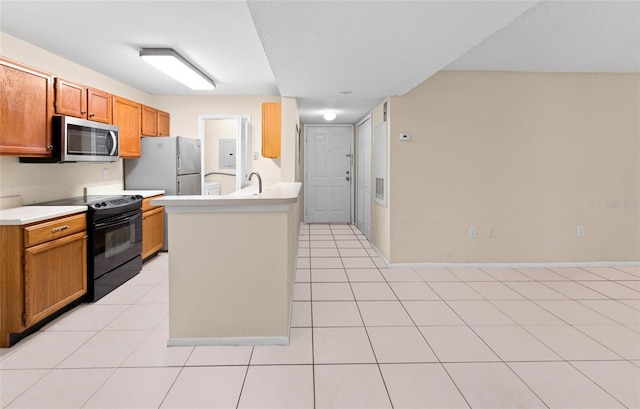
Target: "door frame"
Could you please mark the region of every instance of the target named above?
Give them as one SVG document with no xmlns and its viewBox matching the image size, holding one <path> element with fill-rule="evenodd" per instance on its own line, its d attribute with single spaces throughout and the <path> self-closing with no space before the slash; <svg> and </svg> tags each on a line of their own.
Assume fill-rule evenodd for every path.
<svg viewBox="0 0 640 409">
<path fill-rule="evenodd" d="M 350 139 L 349 143 L 351 150 L 351 159 L 350 170 L 351 180 L 349 196 L 350 200 L 350 210 L 349 215 L 350 219 L 349 224 L 354 224 L 354 220 L 355 210 L 354 206 L 355 198 L 355 184 L 353 179 L 355 162 L 354 133 L 354 124 L 304 124 L 304 176 L 303 180 L 304 192 L 305 201 L 304 199 L 303 219 L 306 224 L 307 222 L 307 206 L 308 206 L 306 198 L 308 197 L 307 186 L 308 186 L 307 179 L 308 153 L 307 144 L 308 136 L 307 129 L 310 127 L 350 127 Z"/>
<path fill-rule="evenodd" d="M 370 140 L 370 155 L 369 160 L 370 170 L 373 170 L 373 162 L 372 158 L 373 150 L 373 128 L 372 124 L 373 118 L 371 112 L 355 124 L 354 129 L 354 135 L 357 135 L 354 139 L 355 164 L 356 168 L 362 154 L 359 150 L 359 132 L 358 134 L 359 127 L 367 121 L 370 121 L 371 133 L 369 136 Z M 372 206 L 372 200 L 370 196 L 369 205 L 369 236 L 370 236 L 372 217 L 371 218 Z M 354 218 L 353 216 L 354 223 L 357 227 L 357 207 L 360 204 L 354 204 Z M 361 175 L 356 175 L 356 183 L 354 187 L 354 190 L 357 196 L 357 178 Z M 369 176 L 370 188 L 371 186 L 372 172 L 371 171 Z M 363 217 L 364 219 L 367 211 L 363 210 L 364 214 Z M 363 206 L 367 203 L 363 198 Z M 364 225 L 366 225 L 366 220 L 363 220 Z M 363 192 L 364 195 L 367 192 Z M 370 240 L 370 237 L 366 238 Z M 371 194 L 371 189 L 369 193 Z"/>
</svg>

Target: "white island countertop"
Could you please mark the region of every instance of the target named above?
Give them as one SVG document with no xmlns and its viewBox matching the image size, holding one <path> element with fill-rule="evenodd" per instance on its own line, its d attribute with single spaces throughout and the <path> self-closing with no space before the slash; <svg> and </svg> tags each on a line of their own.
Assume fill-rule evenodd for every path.
<svg viewBox="0 0 640 409">
<path fill-rule="evenodd" d="M 88 206 L 36 206 L 31 205 L 9 208 L 0 210 L 0 225 L 23 225 L 64 216 L 76 213 L 86 212 Z"/>
<path fill-rule="evenodd" d="M 258 187 L 253 185 L 228 195 L 220 196 L 193 195 L 171 196 L 166 196 L 162 198 L 152 199 L 151 205 L 165 206 L 168 212 L 173 207 L 209 207 L 248 206 L 260 206 L 289 205 L 297 202 L 301 186 L 300 182 L 280 182 L 264 188 L 262 193 L 258 195 Z"/>
</svg>

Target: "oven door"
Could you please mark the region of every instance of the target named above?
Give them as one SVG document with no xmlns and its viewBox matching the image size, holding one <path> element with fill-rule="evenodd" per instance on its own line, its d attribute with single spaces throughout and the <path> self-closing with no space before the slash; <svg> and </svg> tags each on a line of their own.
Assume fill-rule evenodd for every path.
<svg viewBox="0 0 640 409">
<path fill-rule="evenodd" d="M 96 279 L 141 254 L 142 250 L 142 214 L 141 210 L 136 210 L 127 213 L 98 221 L 94 223 L 93 242 L 93 279 Z"/>
</svg>

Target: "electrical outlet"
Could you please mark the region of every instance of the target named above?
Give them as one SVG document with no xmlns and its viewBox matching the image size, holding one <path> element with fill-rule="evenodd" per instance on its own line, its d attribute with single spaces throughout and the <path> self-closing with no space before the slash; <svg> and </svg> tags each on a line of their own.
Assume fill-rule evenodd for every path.
<svg viewBox="0 0 640 409">
<path fill-rule="evenodd" d="M 488 238 L 493 238 L 495 233 L 495 229 L 491 227 L 490 227 L 487 232 Z"/>
<path fill-rule="evenodd" d="M 468 234 L 469 238 L 475 238 L 476 236 L 476 228 L 474 226 L 470 226 L 468 229 Z"/>
<path fill-rule="evenodd" d="M 585 233 L 584 226 L 577 226 L 577 230 L 576 232 L 577 236 L 582 237 L 583 237 Z"/>
<path fill-rule="evenodd" d="M 109 176 L 109 169 L 105 168 L 103 170 L 103 178 L 104 180 L 108 180 Z"/>
<path fill-rule="evenodd" d="M 253 152 L 253 160 L 258 160 L 259 158 L 259 153 L 257 152 Z"/>
</svg>

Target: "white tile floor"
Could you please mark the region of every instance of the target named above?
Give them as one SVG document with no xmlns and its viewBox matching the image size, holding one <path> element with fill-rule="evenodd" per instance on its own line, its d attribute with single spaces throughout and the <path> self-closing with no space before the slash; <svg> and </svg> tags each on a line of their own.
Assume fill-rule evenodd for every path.
<svg viewBox="0 0 640 409">
<path fill-rule="evenodd" d="M 556 268 L 530 268 L 388 269 L 359 231 L 345 225 L 302 225 L 290 345 L 261 347 L 165 347 L 168 334 L 167 254 L 162 254 L 144 265 L 143 272 L 96 304 L 79 306 L 12 348 L 0 350 L 1 407 L 6 408 L 453 408 L 507 408 L 524 407 L 591 408 L 640 407 L 640 267 Z"/>
</svg>

